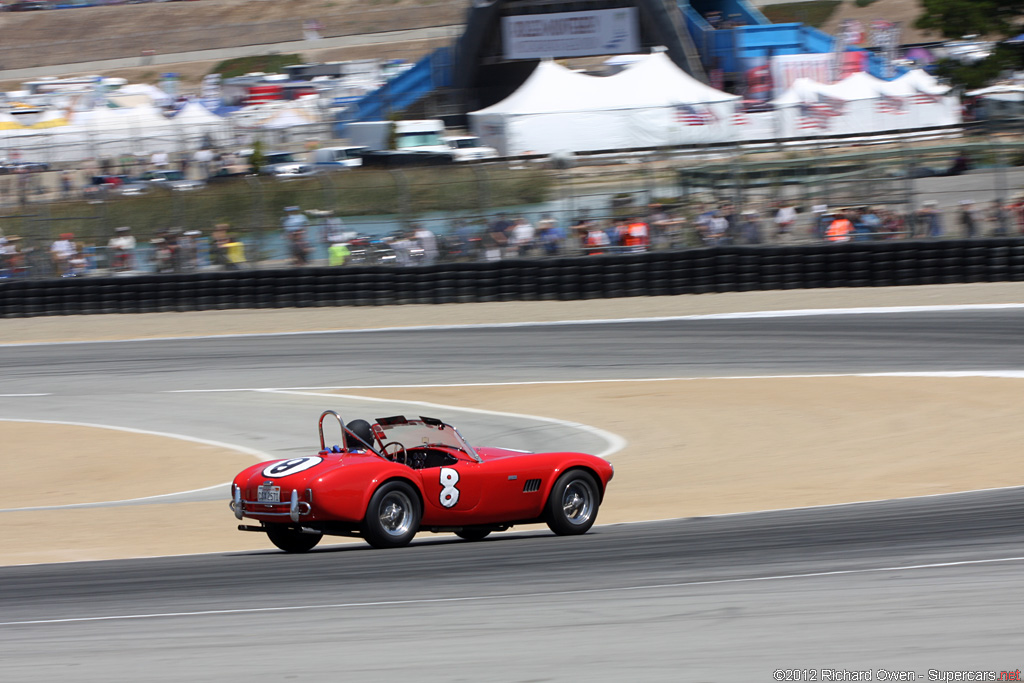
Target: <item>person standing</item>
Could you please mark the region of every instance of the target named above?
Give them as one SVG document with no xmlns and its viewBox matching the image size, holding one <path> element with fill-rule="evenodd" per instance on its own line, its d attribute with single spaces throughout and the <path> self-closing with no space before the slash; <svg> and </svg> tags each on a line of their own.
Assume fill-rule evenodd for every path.
<svg viewBox="0 0 1024 683">
<path fill-rule="evenodd" d="M 108 258 L 111 269 L 118 272 L 131 270 L 133 266 L 136 243 L 135 237 L 131 235 L 129 226 L 115 227 L 115 234 L 108 242 Z"/>
<path fill-rule="evenodd" d="M 970 239 L 974 238 L 978 236 L 978 231 L 977 222 L 974 213 L 972 200 L 963 200 L 959 202 L 960 208 L 960 221 L 964 237 Z"/>
<path fill-rule="evenodd" d="M 350 255 L 350 251 L 348 245 L 344 242 L 337 238 L 334 238 L 328 250 L 328 258 L 330 266 L 341 266 L 345 264 Z"/>
<path fill-rule="evenodd" d="M 71 233 L 62 233 L 59 238 L 52 243 L 50 249 L 51 257 L 55 274 L 59 276 L 65 276 L 69 271 L 69 261 L 76 252 L 76 247 L 73 241 L 75 236 Z"/>
<path fill-rule="evenodd" d="M 852 239 L 854 228 L 852 221 L 848 218 L 847 213 L 843 211 L 837 211 L 825 234 L 825 239 L 830 242 L 835 243 L 841 243 L 848 242 Z"/>
<path fill-rule="evenodd" d="M 749 209 L 742 212 L 739 230 L 739 237 L 742 244 L 753 245 L 761 244 L 762 240 L 761 235 L 761 230 L 757 212 Z"/>
<path fill-rule="evenodd" d="M 924 203 L 921 209 L 918 213 L 918 229 L 922 232 L 925 237 L 936 238 L 941 237 L 943 230 L 941 219 L 941 215 L 938 210 L 936 201 L 930 200 Z"/>
<path fill-rule="evenodd" d="M 729 244 L 730 223 L 720 210 L 714 210 L 707 222 L 707 243 L 713 246 Z"/>
<path fill-rule="evenodd" d="M 780 202 L 774 218 L 776 229 L 776 239 L 779 241 L 787 241 L 792 233 L 797 216 L 796 208 L 788 203 L 784 203 Z"/>
<path fill-rule="evenodd" d="M 545 254 L 549 256 L 556 256 L 559 252 L 561 243 L 564 236 L 560 228 L 550 214 L 544 214 L 541 220 L 538 224 L 538 236 Z"/>
<path fill-rule="evenodd" d="M 512 247 L 518 257 L 525 257 L 529 255 L 532 250 L 535 234 L 535 228 L 525 217 L 519 216 L 512 229 L 511 241 Z"/>
<path fill-rule="evenodd" d="M 649 226 L 639 217 L 635 217 L 627 224 L 623 244 L 627 251 L 632 252 L 642 252 L 647 251 L 650 243 L 649 234 Z"/>
<path fill-rule="evenodd" d="M 437 240 L 435 234 L 428 228 L 421 224 L 415 224 L 413 236 L 423 251 L 423 264 L 428 265 L 435 263 L 439 255 Z"/>
<path fill-rule="evenodd" d="M 285 209 L 286 213 L 282 225 L 292 265 L 303 266 L 308 263 L 308 247 L 306 239 L 306 235 L 309 225 L 309 220 L 301 211 L 298 206 L 290 206 Z"/>
</svg>

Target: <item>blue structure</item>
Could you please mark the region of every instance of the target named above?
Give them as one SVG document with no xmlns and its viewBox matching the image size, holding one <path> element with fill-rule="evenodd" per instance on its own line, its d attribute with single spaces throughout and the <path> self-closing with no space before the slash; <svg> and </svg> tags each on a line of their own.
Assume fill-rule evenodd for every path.
<svg viewBox="0 0 1024 683">
<path fill-rule="evenodd" d="M 397 113 L 409 107 L 430 93 L 442 88 L 450 87 L 452 82 L 452 48 L 442 47 L 423 57 L 411 68 L 394 77 L 377 90 L 351 102 L 335 122 L 334 133 L 335 137 L 345 137 L 344 127 L 348 123 L 362 121 L 373 121 L 386 120 L 393 112 Z"/>
<path fill-rule="evenodd" d="M 707 70 L 718 69 L 727 74 L 743 72 L 746 59 L 797 54 L 830 53 L 835 49 L 835 39 L 821 30 L 798 23 L 771 24 L 761 12 L 744 0 L 678 0 L 687 28 Z M 868 71 L 879 78 L 883 77 L 883 60 L 876 54 L 868 53 Z M 715 13 L 722 19 L 717 28 L 707 19 Z M 730 21 L 738 25 L 729 29 Z"/>
</svg>

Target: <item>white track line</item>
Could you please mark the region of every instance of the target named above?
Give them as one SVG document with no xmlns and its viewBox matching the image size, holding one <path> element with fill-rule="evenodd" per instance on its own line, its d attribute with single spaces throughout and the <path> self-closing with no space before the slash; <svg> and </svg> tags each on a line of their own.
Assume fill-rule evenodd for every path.
<svg viewBox="0 0 1024 683">
<path fill-rule="evenodd" d="M 661 590 L 758 582 L 777 581 L 903 571 L 911 571 L 1024 561 L 1024 557 L 1007 557 L 899 566 L 760 576 L 752 577 L 587 589 L 527 593 L 523 594 L 498 594 L 441 598 L 428 598 L 307 605 L 209 610 L 79 617 L 0 622 L 0 627 L 30 625 L 113 621 L 223 615 L 276 613 L 302 611 L 419 605 L 529 599 L 651 590 Z"/>
<path fill-rule="evenodd" d="M 243 446 L 179 434 L 93 423 L 69 421 L 13 418 L 0 418 L 0 422 L 62 425 L 93 428 L 176 439 L 243 453 L 253 456 L 261 461 L 272 460 L 272 456 L 264 452 Z M 151 500 L 205 491 L 229 485 L 230 481 L 203 488 L 157 495 L 111 501 L 100 501 L 89 503 L 79 503 L 60 505 L 2 509 L 0 512 L 9 512 L 77 508 L 88 506 L 98 506 Z"/>
<path fill-rule="evenodd" d="M 534 327 L 549 327 L 616 324 L 691 321 L 782 318 L 836 315 L 898 314 L 1016 310 L 1024 309 L 1024 304 L 1009 303 L 1005 304 L 975 304 L 953 305 L 800 309 L 672 316 L 658 316 L 631 318 L 564 320 L 560 321 L 534 321 L 413 326 L 278 332 L 130 338 L 84 341 L 28 342 L 0 343 L 0 347 L 44 346 L 78 344 L 103 344 L 137 342 L 232 339 L 264 337 L 277 337 L 407 331 L 440 331 Z"/>
</svg>

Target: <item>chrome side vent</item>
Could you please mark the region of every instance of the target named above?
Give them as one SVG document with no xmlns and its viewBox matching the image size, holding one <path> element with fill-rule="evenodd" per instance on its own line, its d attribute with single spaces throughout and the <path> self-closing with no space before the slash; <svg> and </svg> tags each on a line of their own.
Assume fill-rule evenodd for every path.
<svg viewBox="0 0 1024 683">
<path fill-rule="evenodd" d="M 537 478 L 528 480 L 524 483 L 523 492 L 526 493 L 536 492 L 539 491 L 541 483 L 541 479 Z"/>
</svg>

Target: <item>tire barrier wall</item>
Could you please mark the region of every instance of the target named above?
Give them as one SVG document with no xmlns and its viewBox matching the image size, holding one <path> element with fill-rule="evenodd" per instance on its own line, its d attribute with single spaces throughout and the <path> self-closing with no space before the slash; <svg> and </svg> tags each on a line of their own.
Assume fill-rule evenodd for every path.
<svg viewBox="0 0 1024 683">
<path fill-rule="evenodd" d="M 274 308 L 544 300 L 567 300 L 761 290 L 891 286 L 1024 280 L 1024 238 L 990 238 L 982 240 L 915 241 L 752 247 L 720 247 L 676 251 L 535 260 L 520 259 L 480 263 L 457 263 L 405 268 L 387 267 L 322 267 L 41 280 L 7 280 L 0 283 L 0 317 Z"/>
</svg>

